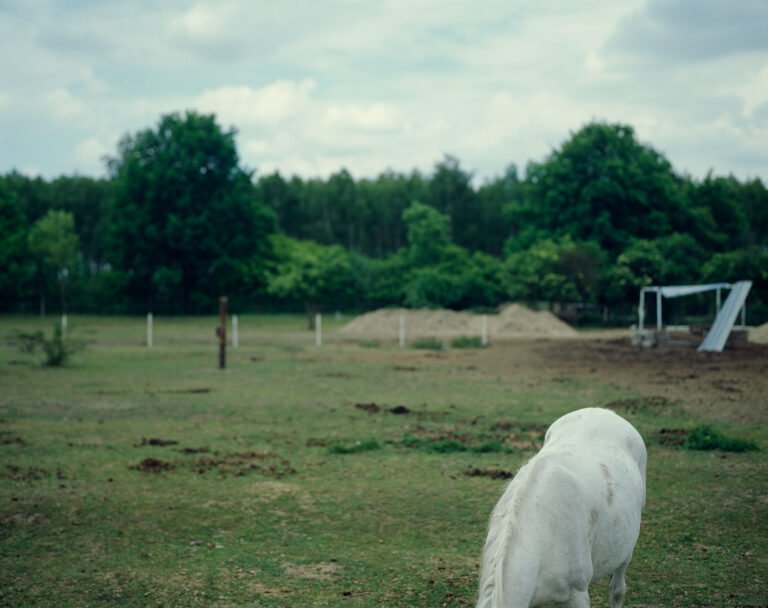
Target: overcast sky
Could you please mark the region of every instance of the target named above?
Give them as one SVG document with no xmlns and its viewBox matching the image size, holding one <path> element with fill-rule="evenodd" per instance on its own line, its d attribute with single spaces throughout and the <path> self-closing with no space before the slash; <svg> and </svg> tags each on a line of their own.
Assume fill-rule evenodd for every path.
<svg viewBox="0 0 768 608">
<path fill-rule="evenodd" d="M 386 170 L 429 172 L 445 154 L 453 155 L 480 180 L 500 174 L 511 162 L 523 169 L 529 160 L 540 161 L 589 120 L 627 123 L 635 128 L 639 139 L 663 153 L 677 170 L 702 178 L 707 172 L 768 179 L 768 0 L 218 0 L 212 1 L 156 0 L 106 1 L 0 0 L 0 174 L 13 169 L 50 178 L 60 175 L 105 175 L 104 155 L 114 155 L 121 135 L 155 127 L 162 114 L 190 109 L 215 114 L 223 128 L 236 127 L 241 164 L 262 174 L 278 170 L 284 175 L 326 176 L 345 166 L 356 178 L 377 175 Z"/>
</svg>

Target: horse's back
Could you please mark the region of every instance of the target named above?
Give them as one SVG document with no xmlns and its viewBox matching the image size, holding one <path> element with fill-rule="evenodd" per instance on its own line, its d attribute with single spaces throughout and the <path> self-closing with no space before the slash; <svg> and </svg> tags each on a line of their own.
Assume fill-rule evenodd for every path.
<svg viewBox="0 0 768 608">
<path fill-rule="evenodd" d="M 497 562 L 504 563 L 506 585 L 508 589 L 527 587 L 525 579 L 514 573 L 524 563 L 530 568 L 532 559 L 538 572 L 530 605 L 535 606 L 549 602 L 566 602 L 573 592 L 585 593 L 590 583 L 611 573 L 629 560 L 639 534 L 641 512 L 645 501 L 646 450 L 642 438 L 630 423 L 609 410 L 586 408 L 566 415 L 554 422 L 547 431 L 544 446 L 518 473 L 507 488 L 494 513 L 496 518 L 511 518 L 514 524 L 507 533 L 514 530 L 507 546 L 508 555 Z"/>
<path fill-rule="evenodd" d="M 599 408 L 584 408 L 562 416 L 548 428 L 545 438 L 544 449 L 557 445 L 570 446 L 576 449 L 583 448 L 588 452 L 603 450 L 607 455 L 615 451 L 625 451 L 638 465 L 644 484 L 647 458 L 645 445 L 638 431 L 626 420 L 610 410 Z"/>
</svg>

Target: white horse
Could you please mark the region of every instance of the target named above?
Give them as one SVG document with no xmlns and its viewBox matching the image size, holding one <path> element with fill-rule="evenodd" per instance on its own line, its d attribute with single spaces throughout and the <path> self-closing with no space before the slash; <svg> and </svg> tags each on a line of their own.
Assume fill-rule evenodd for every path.
<svg viewBox="0 0 768 608">
<path fill-rule="evenodd" d="M 611 575 L 609 594 L 611 608 L 620 608 L 626 591 L 624 576 L 639 535 L 641 512 L 645 504 L 646 448 L 640 435 L 631 424 L 611 411 L 598 408 L 585 408 L 560 417 L 548 428 L 542 450 L 517 472 L 492 512 L 482 560 L 478 608 L 530 608 L 542 606 L 590 607 L 588 588 L 591 582 Z"/>
</svg>

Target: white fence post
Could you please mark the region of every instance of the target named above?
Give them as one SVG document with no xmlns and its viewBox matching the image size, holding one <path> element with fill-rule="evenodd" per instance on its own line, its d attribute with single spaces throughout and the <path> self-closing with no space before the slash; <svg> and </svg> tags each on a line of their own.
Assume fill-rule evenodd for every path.
<svg viewBox="0 0 768 608">
<path fill-rule="evenodd" d="M 401 348 L 405 346 L 405 316 L 400 314 L 399 321 L 399 345 Z"/>
<path fill-rule="evenodd" d="M 153 343 L 153 315 L 151 312 L 147 314 L 147 347 L 152 349 Z"/>
<path fill-rule="evenodd" d="M 237 315 L 232 315 L 232 344 L 233 348 L 238 348 L 239 344 L 238 330 L 239 326 L 239 321 Z"/>
<path fill-rule="evenodd" d="M 481 340 L 482 346 L 488 346 L 488 316 L 483 314 L 482 321 L 482 335 Z"/>
<path fill-rule="evenodd" d="M 67 314 L 63 314 L 61 320 L 61 325 L 62 333 L 66 333 L 68 322 Z"/>
<path fill-rule="evenodd" d="M 318 347 L 322 346 L 322 317 L 320 313 L 316 313 L 315 319 L 316 339 L 316 346 Z"/>
</svg>

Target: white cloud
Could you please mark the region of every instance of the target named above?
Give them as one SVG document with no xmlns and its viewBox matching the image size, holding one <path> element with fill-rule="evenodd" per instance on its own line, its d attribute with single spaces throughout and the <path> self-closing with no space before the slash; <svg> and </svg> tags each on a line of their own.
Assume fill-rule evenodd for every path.
<svg viewBox="0 0 768 608">
<path fill-rule="evenodd" d="M 259 89 L 253 89 L 247 86 L 228 86 L 203 92 L 195 101 L 194 105 L 202 111 L 215 113 L 224 123 L 236 125 L 241 128 L 247 128 L 253 126 L 274 127 L 307 111 L 312 102 L 311 95 L 316 86 L 313 80 L 305 80 L 300 82 L 278 81 Z"/>
<path fill-rule="evenodd" d="M 500 173 L 507 164 L 539 160 L 591 118 L 632 124 L 641 138 L 667 154 L 674 166 L 699 173 L 708 170 L 767 176 L 764 149 L 768 95 L 768 38 L 757 36 L 765 0 L 629 0 L 617 3 L 610 0 L 490 0 L 474 5 L 458 0 L 340 0 L 257 3 L 241 0 L 114 3 L 40 1 L 7 3 L 0 13 L 0 126 L 5 140 L 0 155 L 0 172 L 15 166 L 40 166 L 44 175 L 101 166 L 98 155 L 115 152 L 119 136 L 155 126 L 161 114 L 191 109 L 216 114 L 220 125 L 236 127 L 242 162 L 263 172 L 271 166 L 285 174 L 326 175 L 346 166 L 355 176 L 374 175 L 388 168 L 429 170 L 446 153 L 453 153 L 467 169 L 484 176 Z"/>
<path fill-rule="evenodd" d="M 51 113 L 59 120 L 70 120 L 83 119 L 86 115 L 86 106 L 81 100 L 65 89 L 57 89 L 46 94 L 46 101 L 49 106 Z"/>
<path fill-rule="evenodd" d="M 114 153 L 110 142 L 108 143 L 95 137 L 90 137 L 78 143 L 75 147 L 73 153 L 73 159 L 79 168 L 87 169 L 89 173 L 100 167 L 101 169 L 102 158 L 109 154 Z"/>
<path fill-rule="evenodd" d="M 751 71 L 747 74 L 738 82 L 727 85 L 721 88 L 722 91 L 734 94 L 739 97 L 742 104 L 742 116 L 746 118 L 751 118 L 757 109 L 768 104 L 768 59 L 762 66 Z"/>
</svg>

